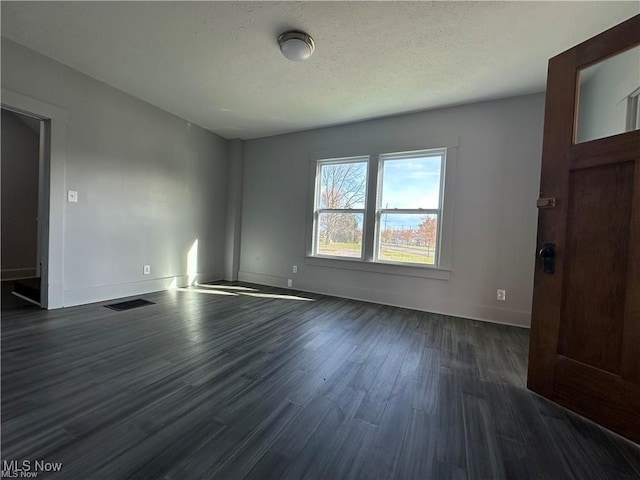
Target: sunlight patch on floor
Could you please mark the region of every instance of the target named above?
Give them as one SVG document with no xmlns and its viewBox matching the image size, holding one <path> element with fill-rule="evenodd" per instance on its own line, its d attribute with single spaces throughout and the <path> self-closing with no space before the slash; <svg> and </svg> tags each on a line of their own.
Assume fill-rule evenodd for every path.
<svg viewBox="0 0 640 480">
<path fill-rule="evenodd" d="M 314 301 L 314 299 L 307 298 L 294 295 L 279 294 L 257 293 L 242 293 L 242 295 L 254 297 L 265 298 L 282 299 L 289 300 L 310 301 Z"/>
<path fill-rule="evenodd" d="M 315 301 L 315 299 L 297 295 L 270 293 L 262 293 L 258 290 L 253 288 L 237 286 L 215 285 L 195 284 L 197 285 L 175 288 L 173 290 L 183 292 L 200 293 L 224 296 L 245 296 L 257 298 L 264 298 L 299 301 Z"/>
<path fill-rule="evenodd" d="M 196 293 L 201 293 L 214 295 L 229 296 L 238 296 L 238 294 L 236 293 L 217 290 L 213 290 L 203 289 L 199 287 L 184 287 L 174 289 L 177 291 Z"/>
<path fill-rule="evenodd" d="M 199 289 L 200 288 L 206 288 L 223 290 L 242 291 L 255 292 L 259 291 L 257 289 L 239 286 L 214 285 L 202 284 L 198 284 Z"/>
</svg>

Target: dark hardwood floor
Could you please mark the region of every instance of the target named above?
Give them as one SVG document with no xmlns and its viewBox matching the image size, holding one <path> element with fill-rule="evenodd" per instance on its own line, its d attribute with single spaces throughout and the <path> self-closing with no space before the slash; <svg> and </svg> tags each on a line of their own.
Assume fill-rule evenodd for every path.
<svg viewBox="0 0 640 480">
<path fill-rule="evenodd" d="M 144 295 L 157 304 L 118 313 L 97 304 L 52 311 L 20 304 L 2 305 L 2 359 L 2 461 L 29 460 L 33 472 L 36 460 L 63 463 L 59 473 L 40 473 L 39 478 L 90 479 L 152 478 L 167 479 L 375 478 L 382 479 L 640 479 L 640 447 L 525 390 L 528 330 L 360 302 L 250 285 L 222 284 Z"/>
</svg>

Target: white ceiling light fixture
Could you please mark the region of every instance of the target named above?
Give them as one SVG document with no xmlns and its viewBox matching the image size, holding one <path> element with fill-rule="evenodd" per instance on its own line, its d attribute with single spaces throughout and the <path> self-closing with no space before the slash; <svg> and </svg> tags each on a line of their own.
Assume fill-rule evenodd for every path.
<svg viewBox="0 0 640 480">
<path fill-rule="evenodd" d="M 304 32 L 298 31 L 288 31 L 283 33 L 279 36 L 278 41 L 282 54 L 288 59 L 294 61 L 302 61 L 308 59 L 313 53 L 315 49 L 315 45 L 313 39 L 309 35 Z"/>
</svg>

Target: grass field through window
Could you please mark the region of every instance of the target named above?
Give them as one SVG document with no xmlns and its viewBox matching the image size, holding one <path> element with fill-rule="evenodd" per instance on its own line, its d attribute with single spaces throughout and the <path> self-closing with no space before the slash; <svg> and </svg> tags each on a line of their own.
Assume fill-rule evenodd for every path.
<svg viewBox="0 0 640 480">
<path fill-rule="evenodd" d="M 413 263 L 431 265 L 435 264 L 435 259 L 434 255 L 435 249 L 434 247 L 429 247 L 402 245 L 387 244 L 383 243 L 380 247 L 380 251 L 378 256 L 379 260 L 386 261 L 409 263 Z"/>
<path fill-rule="evenodd" d="M 430 265 L 435 264 L 434 251 L 435 247 L 427 247 L 404 245 L 386 244 L 382 244 L 380 249 L 379 260 L 392 262 L 411 263 Z M 361 243 L 348 243 L 334 242 L 327 244 L 321 242 L 318 246 L 318 254 L 323 255 L 356 258 L 361 258 Z"/>
<path fill-rule="evenodd" d="M 348 243 L 336 242 L 326 243 L 320 242 L 318 245 L 318 254 L 321 255 L 335 256 L 357 258 L 361 258 L 361 250 L 362 246 L 361 243 Z"/>
</svg>

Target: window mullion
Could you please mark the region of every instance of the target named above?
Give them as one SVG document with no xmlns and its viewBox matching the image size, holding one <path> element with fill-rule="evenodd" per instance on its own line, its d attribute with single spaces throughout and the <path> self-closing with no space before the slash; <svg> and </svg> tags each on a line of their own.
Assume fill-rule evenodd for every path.
<svg viewBox="0 0 640 480">
<path fill-rule="evenodd" d="M 363 238 L 363 252 L 365 261 L 374 261 L 374 250 L 376 226 L 376 212 L 378 204 L 378 182 L 379 154 L 369 156 L 367 187 L 367 192 L 365 210 L 365 216 Z"/>
<path fill-rule="evenodd" d="M 325 208 L 323 209 L 319 209 L 317 210 L 317 214 L 328 213 L 347 213 L 345 214 L 354 213 L 359 213 L 364 214 L 366 210 L 362 209 L 333 209 Z"/>
<path fill-rule="evenodd" d="M 441 210 L 439 209 L 400 209 L 396 208 L 392 209 L 385 209 L 381 208 L 377 210 L 379 214 L 406 214 L 435 215 L 439 215 Z"/>
<path fill-rule="evenodd" d="M 442 213 L 444 206 L 444 189 L 446 178 L 446 155 L 447 157 L 446 151 L 442 153 L 441 162 L 440 189 L 439 206 L 439 210 L 437 218 L 437 233 L 438 231 L 436 242 L 437 247 L 434 261 L 436 266 L 440 265 L 440 259 L 442 235 Z"/>
</svg>

